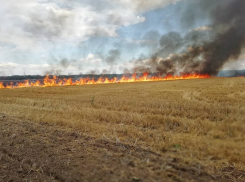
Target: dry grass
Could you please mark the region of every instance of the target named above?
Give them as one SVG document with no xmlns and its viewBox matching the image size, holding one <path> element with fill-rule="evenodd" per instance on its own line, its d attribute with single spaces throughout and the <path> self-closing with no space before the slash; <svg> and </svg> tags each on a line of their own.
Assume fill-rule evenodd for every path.
<svg viewBox="0 0 245 182">
<path fill-rule="evenodd" d="M 220 78 L 216 79 L 186 80 L 157 82 L 114 84 L 40 88 L 28 88 L 8 90 L 0 90 L 0 112 L 5 114 L 35 121 L 39 121 L 50 122 L 70 126 L 77 128 L 91 136 L 98 138 L 104 138 L 118 142 L 120 141 L 134 145 L 138 145 L 159 152 L 171 151 L 172 152 L 185 160 L 195 160 L 207 166 L 215 166 L 219 168 L 230 165 L 245 169 L 245 78 Z"/>
</svg>

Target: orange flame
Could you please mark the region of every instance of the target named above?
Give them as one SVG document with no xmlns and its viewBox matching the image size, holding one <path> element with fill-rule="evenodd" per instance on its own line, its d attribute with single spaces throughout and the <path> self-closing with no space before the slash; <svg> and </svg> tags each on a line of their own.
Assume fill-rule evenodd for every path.
<svg viewBox="0 0 245 182">
<path fill-rule="evenodd" d="M 107 78 L 102 78 L 101 76 L 98 80 L 87 78 L 82 78 L 79 80 L 73 81 L 72 78 L 66 79 L 59 79 L 55 76 L 52 77 L 54 78 L 49 78 L 48 74 L 45 78 L 44 78 L 42 82 L 38 80 L 36 82 L 32 82 L 29 80 L 25 80 L 24 82 L 20 82 L 15 84 L 11 83 L 5 86 L 1 81 L 0 84 L 0 89 L 8 88 L 9 89 L 17 88 L 30 87 L 44 87 L 59 86 L 78 85 L 99 84 L 120 83 L 136 82 L 155 81 L 173 80 L 190 79 L 210 78 L 210 76 L 206 74 L 201 75 L 199 74 L 187 74 L 180 76 L 178 76 L 168 75 L 164 77 L 158 76 L 148 76 L 148 72 L 143 73 L 143 76 L 137 78 L 137 76 L 135 72 L 132 76 L 133 77 L 128 77 L 124 76 L 124 75 L 120 78 L 115 77 L 111 79 Z"/>
</svg>

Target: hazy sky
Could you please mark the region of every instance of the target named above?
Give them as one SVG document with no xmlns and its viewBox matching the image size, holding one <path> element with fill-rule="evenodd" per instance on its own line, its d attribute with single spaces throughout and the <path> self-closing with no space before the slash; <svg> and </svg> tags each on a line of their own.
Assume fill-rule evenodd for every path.
<svg viewBox="0 0 245 182">
<path fill-rule="evenodd" d="M 9 0 L 1 2 L 0 11 L 0 75 L 45 74 L 60 74 L 99 73 L 105 72 L 110 73 L 121 73 L 126 68 L 131 69 L 133 60 L 143 57 L 147 58 L 158 49 L 160 39 L 162 35 L 172 31 L 176 31 L 183 35 L 191 31 L 204 28 L 209 25 L 209 18 L 208 13 L 201 12 L 196 8 L 190 8 L 196 6 L 193 0 L 188 1 L 160 0 L 50 0 Z M 227 63 L 223 69 L 245 69 L 244 54 L 235 62 Z M 191 11 L 191 19 L 184 19 L 181 13 Z"/>
</svg>

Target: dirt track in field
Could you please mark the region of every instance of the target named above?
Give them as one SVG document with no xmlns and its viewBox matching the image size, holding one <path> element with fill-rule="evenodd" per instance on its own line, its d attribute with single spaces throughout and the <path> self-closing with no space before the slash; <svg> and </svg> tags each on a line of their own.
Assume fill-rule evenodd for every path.
<svg viewBox="0 0 245 182">
<path fill-rule="evenodd" d="M 126 145 L 122 143 L 113 143 L 103 139 L 97 139 L 86 136 L 77 131 L 60 126 L 53 125 L 46 123 L 36 123 L 29 121 L 24 121 L 1 114 L 0 115 L 0 181 L 232 181 L 236 179 L 240 181 L 244 180 L 244 172 L 229 168 L 224 169 L 223 173 L 216 174 L 216 176 L 209 174 L 206 168 L 197 164 L 187 164 L 167 152 L 161 155 L 148 150 L 133 146 Z"/>
</svg>

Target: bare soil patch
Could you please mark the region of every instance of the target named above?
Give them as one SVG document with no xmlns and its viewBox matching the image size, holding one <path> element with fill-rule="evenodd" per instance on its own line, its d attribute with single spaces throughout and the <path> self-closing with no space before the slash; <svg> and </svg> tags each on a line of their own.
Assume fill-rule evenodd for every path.
<svg viewBox="0 0 245 182">
<path fill-rule="evenodd" d="M 173 152 L 167 151 L 160 154 L 137 146 L 133 146 L 118 142 L 113 143 L 104 139 L 97 139 L 81 133 L 81 131 L 70 128 L 43 122 L 39 123 L 28 120 L 23 120 L 2 114 L 0 114 L 0 181 L 200 181 L 244 181 L 245 172 L 232 167 L 225 167 L 222 172 L 217 171 L 215 175 L 210 173 L 210 170 L 198 163 L 187 163 L 183 161 L 177 156 Z"/>
</svg>

